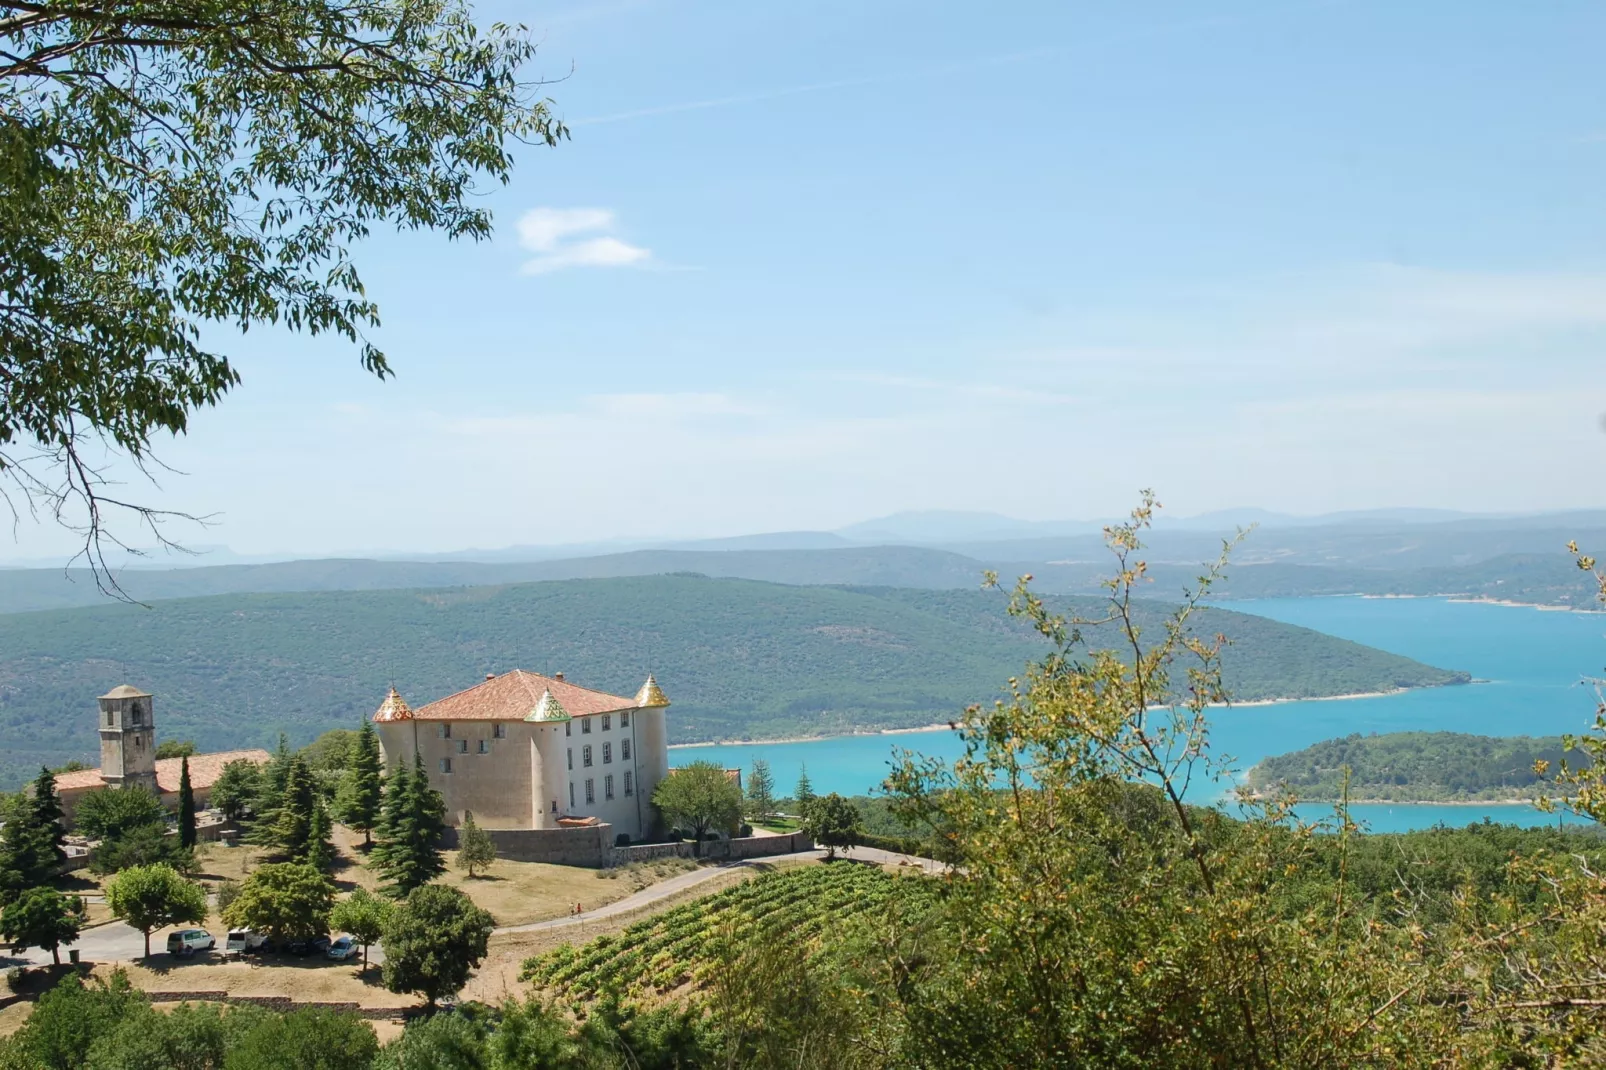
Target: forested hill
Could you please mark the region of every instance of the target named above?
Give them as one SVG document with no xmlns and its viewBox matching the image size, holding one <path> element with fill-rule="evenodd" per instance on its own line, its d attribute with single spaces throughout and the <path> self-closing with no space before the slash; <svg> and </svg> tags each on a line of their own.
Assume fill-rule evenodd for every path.
<svg viewBox="0 0 1606 1070">
<path fill-rule="evenodd" d="M 424 590 L 237 595 L 0 616 L 0 775 L 10 785 L 45 762 L 95 758 L 94 698 L 120 682 L 134 683 L 154 693 L 160 735 L 195 738 L 205 749 L 270 744 L 282 729 L 298 742 L 371 713 L 392 681 L 416 705 L 513 668 L 565 672 L 575 682 L 630 695 L 653 670 L 675 702 L 669 720 L 675 741 L 788 736 L 927 724 L 951 718 L 968 703 L 988 700 L 1044 648 L 1040 639 L 1005 615 L 1005 598 L 996 592 L 804 587 L 686 575 Z M 1222 632 L 1237 641 L 1225 657 L 1228 682 L 1239 699 L 1342 694 L 1463 681 L 1465 676 L 1290 625 L 1216 609 L 1201 618 L 1202 632 Z"/>
<path fill-rule="evenodd" d="M 1264 759 L 1248 772 L 1249 786 L 1261 791 L 1285 783 L 1303 798 L 1315 801 L 1337 801 L 1342 789 L 1342 769 L 1351 768 L 1350 797 L 1353 801 L 1419 802 L 1533 799 L 1540 784 L 1533 768 L 1535 761 L 1543 758 L 1554 769 L 1564 754 L 1573 766 L 1588 766 L 1588 758 L 1580 752 L 1563 752 L 1560 737 L 1493 737 L 1445 732 L 1407 732 L 1365 736 L 1355 734 L 1344 738 L 1324 741 L 1302 750 Z"/>
</svg>

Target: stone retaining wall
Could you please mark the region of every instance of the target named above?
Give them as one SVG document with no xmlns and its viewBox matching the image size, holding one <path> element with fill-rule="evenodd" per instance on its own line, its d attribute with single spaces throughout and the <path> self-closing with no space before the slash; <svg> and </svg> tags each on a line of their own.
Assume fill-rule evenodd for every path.
<svg viewBox="0 0 1606 1070">
<path fill-rule="evenodd" d="M 704 841 L 700 858 L 715 860 L 736 860 L 794 853 L 813 849 L 814 845 L 807 833 L 797 832 L 783 835 Z M 682 841 L 673 843 L 637 845 L 611 848 L 604 866 L 611 867 L 672 857 L 689 858 L 699 857 L 692 842 Z"/>
<path fill-rule="evenodd" d="M 317 1008 L 352 1014 L 367 1019 L 385 1019 L 404 1016 L 417 1011 L 415 1007 L 385 1007 L 367 1008 L 354 1001 L 299 1001 L 287 996 L 267 995 L 232 995 L 222 990 L 199 990 L 195 991 L 147 991 L 142 994 L 153 1003 L 204 1002 L 259 1006 L 278 1013 L 286 1013 L 300 1009 Z"/>
</svg>

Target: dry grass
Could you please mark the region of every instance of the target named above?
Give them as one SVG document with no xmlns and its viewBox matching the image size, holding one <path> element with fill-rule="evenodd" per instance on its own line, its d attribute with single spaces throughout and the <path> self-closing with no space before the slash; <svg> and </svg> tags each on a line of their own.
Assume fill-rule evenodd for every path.
<svg viewBox="0 0 1606 1070">
<path fill-rule="evenodd" d="M 0 1037 L 9 1037 L 19 1029 L 31 1013 L 34 1005 L 31 1000 L 15 1003 L 0 1010 Z"/>
<path fill-rule="evenodd" d="M 175 963 L 158 959 L 148 966 L 139 963 L 97 964 L 92 971 L 93 976 L 106 977 L 116 968 L 125 969 L 133 985 L 140 990 L 169 992 L 224 991 L 232 995 L 286 996 L 297 1001 L 352 1001 L 367 1007 L 410 1007 L 419 1004 L 417 997 L 392 993 L 383 988 L 378 967 L 370 967 L 366 979 L 359 977 L 359 966 L 314 957 L 305 959 L 273 958 L 265 965 L 257 962 L 227 963 L 201 958 Z"/>
</svg>

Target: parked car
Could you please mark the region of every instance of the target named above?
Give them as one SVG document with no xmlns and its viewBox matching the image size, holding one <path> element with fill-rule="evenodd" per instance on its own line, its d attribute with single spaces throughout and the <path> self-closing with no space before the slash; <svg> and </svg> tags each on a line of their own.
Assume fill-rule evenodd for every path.
<svg viewBox="0 0 1606 1070">
<path fill-rule="evenodd" d="M 263 952 L 272 952 L 274 943 L 267 935 L 248 930 L 231 930 L 227 935 L 225 949 L 226 954 L 242 955 Z"/>
<path fill-rule="evenodd" d="M 287 943 L 286 950 L 290 954 L 298 956 L 318 955 L 326 953 L 331 945 L 331 941 L 327 935 L 320 935 L 310 938 L 294 940 Z"/>
<path fill-rule="evenodd" d="M 169 935 L 167 942 L 168 953 L 177 957 L 188 958 L 203 950 L 211 950 L 215 948 L 215 938 L 205 929 L 187 929 L 177 931 Z"/>
<path fill-rule="evenodd" d="M 330 944 L 326 955 L 333 960 L 342 961 L 357 957 L 361 951 L 361 947 L 351 936 L 341 936 Z"/>
</svg>

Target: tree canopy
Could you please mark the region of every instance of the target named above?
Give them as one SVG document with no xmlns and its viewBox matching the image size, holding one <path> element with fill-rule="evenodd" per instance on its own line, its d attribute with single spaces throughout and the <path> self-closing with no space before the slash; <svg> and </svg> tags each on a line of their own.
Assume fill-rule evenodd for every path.
<svg viewBox="0 0 1606 1070">
<path fill-rule="evenodd" d="M 859 811 L 853 803 L 839 794 L 834 792 L 827 795 L 814 798 L 802 807 L 803 828 L 817 844 L 827 848 L 828 859 L 834 859 L 837 850 L 856 847 L 863 836 L 862 819 Z"/>
<path fill-rule="evenodd" d="M 658 784 L 652 799 L 669 823 L 690 833 L 699 844 L 711 831 L 734 832 L 740 821 L 743 801 L 741 789 L 722 767 L 713 762 L 697 761 L 675 769 Z"/>
<path fill-rule="evenodd" d="M 165 926 L 203 921 L 207 913 L 206 892 L 200 885 L 187 880 L 170 866 L 162 864 L 125 868 L 105 884 L 106 901 L 113 914 L 144 934 L 144 957 L 150 957 L 150 932 Z"/>
<path fill-rule="evenodd" d="M 155 795 L 143 788 L 128 787 L 124 788 L 103 788 L 88 792 L 80 799 L 75 811 L 75 822 L 78 831 L 92 839 L 114 840 L 139 827 L 160 824 L 165 825 L 166 812 Z"/>
<path fill-rule="evenodd" d="M 381 820 L 377 829 L 377 842 L 368 860 L 385 878 L 387 894 L 401 898 L 440 875 L 445 868 L 440 845 L 444 824 L 445 805 L 441 794 L 430 786 L 421 756 L 416 756 L 411 770 L 405 763 L 399 765 L 386 784 Z"/>
<path fill-rule="evenodd" d="M 393 992 L 416 992 L 433 1005 L 441 998 L 459 991 L 485 955 L 495 920 L 459 890 L 438 883 L 415 888 L 400 905 L 382 939 L 385 956 L 383 975 L 386 987 Z"/>
<path fill-rule="evenodd" d="M 56 964 L 60 963 L 59 948 L 61 944 L 75 942 L 88 916 L 82 900 L 76 896 L 66 896 L 52 888 L 37 887 L 26 890 L 0 913 L 0 932 L 18 951 L 33 946 L 50 951 Z"/>
<path fill-rule="evenodd" d="M 511 173 L 510 140 L 556 143 L 565 133 L 522 70 L 535 48 L 522 28 L 476 26 L 463 0 L 304 0 L 247 7 L 210 0 L 89 0 L 72 5 L 8 3 L 0 23 L 0 136 L 7 165 L 0 174 L 0 348 L 0 478 L 79 529 L 100 578 L 107 507 L 132 507 L 160 539 L 160 514 L 106 493 L 108 480 L 88 445 L 98 441 L 143 467 L 159 434 L 183 434 L 195 409 L 217 403 L 240 379 L 228 357 L 203 343 L 201 324 L 272 325 L 350 339 L 370 372 L 389 375 L 387 358 L 363 336 L 378 320 L 349 251 L 379 223 L 479 240 L 490 234 L 490 213 L 474 197 Z"/>
<path fill-rule="evenodd" d="M 264 864 L 248 876 L 223 914 L 224 919 L 231 927 L 248 928 L 268 935 L 281 942 L 327 933 L 334 903 L 335 887 L 319 869 L 304 863 L 289 862 Z"/>
</svg>

